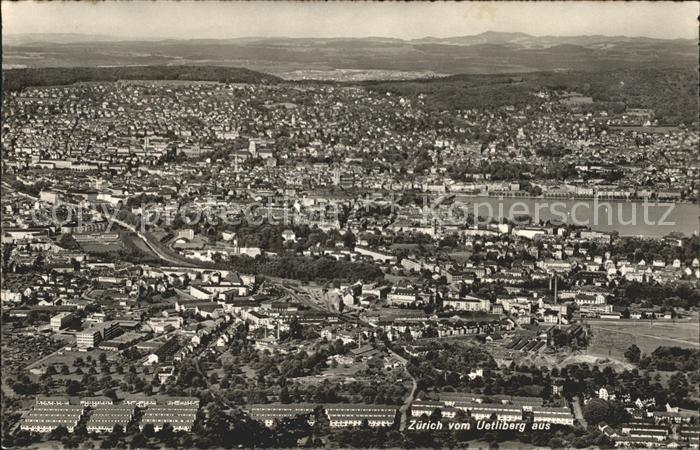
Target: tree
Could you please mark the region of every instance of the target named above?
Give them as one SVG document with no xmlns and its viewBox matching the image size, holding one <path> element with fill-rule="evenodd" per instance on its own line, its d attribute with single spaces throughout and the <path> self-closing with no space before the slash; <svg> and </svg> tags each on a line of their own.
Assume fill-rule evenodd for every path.
<svg viewBox="0 0 700 450">
<path fill-rule="evenodd" d="M 143 427 L 142 431 L 145 437 L 148 438 L 154 437 L 155 435 L 154 425 L 150 423 L 146 423 Z"/>
<path fill-rule="evenodd" d="M 147 445 L 148 441 L 144 434 L 140 432 L 137 432 L 133 437 L 130 444 L 130 448 L 134 449 L 139 448 L 143 448 Z"/>
<path fill-rule="evenodd" d="M 604 422 L 608 419 L 609 409 L 608 402 L 602 399 L 592 399 L 585 405 L 583 413 L 586 420 L 590 425 L 597 426 L 600 422 Z"/>
<path fill-rule="evenodd" d="M 624 353 L 625 358 L 629 361 L 633 363 L 639 363 L 641 356 L 641 350 L 634 344 L 632 344 Z"/>
<path fill-rule="evenodd" d="M 65 426 L 62 425 L 55 428 L 51 431 L 50 436 L 49 436 L 51 440 L 60 440 L 68 436 L 70 434 Z"/>
<path fill-rule="evenodd" d="M 287 387 L 286 385 L 281 387 L 279 398 L 281 403 L 291 403 L 291 398 Z"/>
<path fill-rule="evenodd" d="M 602 399 L 592 399 L 585 405 L 583 413 L 585 418 L 589 423 L 591 425 L 596 425 L 602 422 L 612 425 L 623 423 L 628 420 L 629 414 L 623 406 L 623 405 L 617 402 L 610 401 L 606 401 Z"/>
<path fill-rule="evenodd" d="M 455 414 L 454 419 L 455 422 L 466 422 L 468 419 L 467 413 L 462 409 L 458 409 Z"/>
<path fill-rule="evenodd" d="M 556 436 L 554 437 L 553 437 L 549 440 L 547 445 L 551 448 L 563 448 L 567 446 L 567 443 L 563 438 Z"/>
<path fill-rule="evenodd" d="M 345 247 L 350 249 L 354 249 L 356 243 L 356 239 L 353 233 L 349 230 L 348 230 L 343 237 L 343 242 Z"/>
<path fill-rule="evenodd" d="M 686 398 L 688 394 L 689 390 L 689 384 L 685 375 L 683 372 L 677 372 L 669 378 L 668 385 L 671 395 L 674 399 L 676 403 Z"/>
<path fill-rule="evenodd" d="M 293 339 L 300 339 L 302 336 L 302 326 L 298 319 L 295 316 L 290 322 L 289 326 L 289 330 L 290 336 Z"/>
<path fill-rule="evenodd" d="M 78 394 L 82 389 L 82 387 L 80 383 L 74 380 L 68 380 L 66 384 L 66 389 L 67 395 L 72 396 L 74 396 Z"/>
<path fill-rule="evenodd" d="M 123 426 L 119 424 L 115 424 L 112 429 L 111 434 L 117 438 L 119 438 L 123 436 L 124 434 L 124 428 Z"/>
<path fill-rule="evenodd" d="M 107 389 L 103 392 L 105 396 L 110 398 L 114 402 L 116 402 L 118 398 L 117 394 L 116 393 L 113 389 Z"/>
<path fill-rule="evenodd" d="M 165 444 L 169 443 L 172 439 L 174 435 L 174 431 L 172 425 L 166 421 L 162 426 L 160 430 L 156 433 L 157 437 Z"/>
</svg>

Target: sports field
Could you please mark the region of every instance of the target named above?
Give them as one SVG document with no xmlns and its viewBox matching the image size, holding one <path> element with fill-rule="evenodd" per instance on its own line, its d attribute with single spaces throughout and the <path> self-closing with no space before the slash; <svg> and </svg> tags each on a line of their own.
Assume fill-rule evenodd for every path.
<svg viewBox="0 0 700 450">
<path fill-rule="evenodd" d="M 659 346 L 694 348 L 699 348 L 698 338 L 700 331 L 700 325 L 696 319 L 672 322 L 657 320 L 653 322 L 641 320 L 607 321 L 601 320 L 587 321 L 590 326 L 592 337 L 587 353 L 597 356 L 624 359 L 624 352 L 630 345 L 635 344 L 646 354 L 653 352 Z"/>
</svg>

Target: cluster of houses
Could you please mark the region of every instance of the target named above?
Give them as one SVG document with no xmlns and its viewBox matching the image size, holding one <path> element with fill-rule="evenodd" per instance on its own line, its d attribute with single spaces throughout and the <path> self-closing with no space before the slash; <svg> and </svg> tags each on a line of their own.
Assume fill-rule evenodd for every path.
<svg viewBox="0 0 700 450">
<path fill-rule="evenodd" d="M 110 397 L 87 397 L 83 398 L 65 397 L 36 397 L 34 406 L 23 417 L 20 424 L 20 429 L 40 433 L 47 433 L 62 425 L 72 434 L 83 416 L 87 414 L 86 428 L 88 432 L 103 433 L 111 432 L 117 424 L 124 428 L 134 420 L 136 407 L 145 410 L 139 425 L 142 429 L 147 424 L 151 424 L 157 432 L 166 423 L 170 423 L 175 431 L 191 431 L 199 408 L 199 399 L 192 397 L 144 396 L 142 397 L 127 397 L 117 404 Z"/>
</svg>

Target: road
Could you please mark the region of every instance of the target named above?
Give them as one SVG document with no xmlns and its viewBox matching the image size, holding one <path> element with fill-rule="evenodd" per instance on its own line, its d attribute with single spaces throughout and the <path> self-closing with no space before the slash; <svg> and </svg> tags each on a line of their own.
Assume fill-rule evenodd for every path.
<svg viewBox="0 0 700 450">
<path fill-rule="evenodd" d="M 196 370 L 203 380 L 204 387 L 225 406 L 231 409 L 235 409 L 235 406 L 226 399 L 218 390 L 210 386 L 209 378 L 206 373 L 201 369 L 201 358 L 208 353 L 207 350 L 214 347 L 217 340 L 222 335 L 233 325 L 229 324 L 218 331 L 212 336 L 210 341 L 206 348 L 199 351 L 193 358 L 194 365 Z"/>
<path fill-rule="evenodd" d="M 81 294 L 81 298 L 89 301 L 96 302 L 97 302 L 97 299 L 89 295 L 93 292 L 94 288 L 89 288 L 89 289 L 85 291 Z"/>
<path fill-rule="evenodd" d="M 62 346 L 53 352 L 39 359 L 28 364 L 25 368 L 25 370 L 29 370 L 40 365 L 44 362 L 53 357 L 65 351 L 65 347 Z"/>
<path fill-rule="evenodd" d="M 587 429 L 588 428 L 588 424 L 585 418 L 584 417 L 582 409 L 579 398 L 577 397 L 573 397 L 572 400 L 572 404 L 575 417 L 583 427 Z"/>
<path fill-rule="evenodd" d="M 417 380 L 413 376 L 408 370 L 406 366 L 407 362 L 406 358 L 401 356 L 392 350 L 388 349 L 389 353 L 402 363 L 404 367 L 404 372 L 408 374 L 412 381 L 412 388 L 410 394 L 407 396 L 399 410 L 401 414 L 400 425 L 400 431 L 405 431 L 408 419 L 408 409 L 411 405 L 415 398 L 417 391 Z"/>
</svg>

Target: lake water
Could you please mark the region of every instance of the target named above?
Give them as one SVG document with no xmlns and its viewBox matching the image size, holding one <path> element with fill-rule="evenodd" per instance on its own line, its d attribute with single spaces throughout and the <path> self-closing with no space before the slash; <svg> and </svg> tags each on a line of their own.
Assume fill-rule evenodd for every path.
<svg viewBox="0 0 700 450">
<path fill-rule="evenodd" d="M 543 199 L 535 198 L 503 198 L 459 195 L 454 199 L 465 205 L 469 212 L 478 212 L 478 216 L 484 217 L 488 215 L 499 219 L 505 217 L 511 219 L 518 216 L 527 215 L 542 221 L 555 220 L 587 226 L 594 230 L 610 232 L 615 231 L 624 236 L 663 237 L 672 232 L 680 232 L 687 236 L 698 233 L 700 209 L 697 204 L 685 203 L 665 203 L 630 201 L 602 200 Z"/>
</svg>

